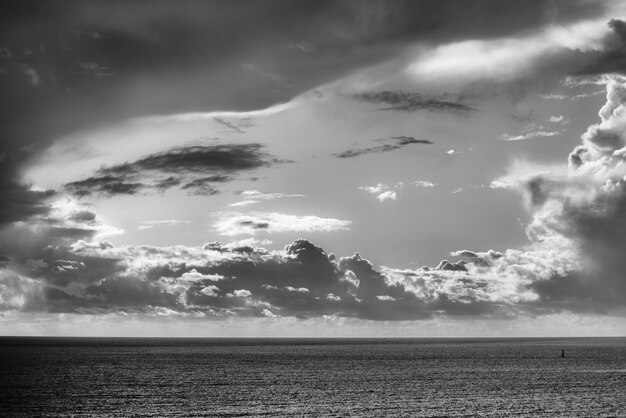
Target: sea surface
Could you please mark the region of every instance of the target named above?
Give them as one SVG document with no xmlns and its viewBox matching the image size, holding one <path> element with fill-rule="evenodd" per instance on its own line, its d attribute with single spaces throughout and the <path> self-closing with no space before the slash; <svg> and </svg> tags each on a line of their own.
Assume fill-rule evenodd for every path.
<svg viewBox="0 0 626 418">
<path fill-rule="evenodd" d="M 109 338 L 25 338 L 1 337 L 0 342 L 0 417 L 62 416 L 337 416 L 407 416 L 626 417 L 626 338 L 528 339 L 143 339 Z"/>
</svg>

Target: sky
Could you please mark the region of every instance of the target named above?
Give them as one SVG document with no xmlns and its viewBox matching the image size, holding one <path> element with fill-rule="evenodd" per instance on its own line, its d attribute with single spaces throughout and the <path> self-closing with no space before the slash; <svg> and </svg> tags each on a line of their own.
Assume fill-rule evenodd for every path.
<svg viewBox="0 0 626 418">
<path fill-rule="evenodd" d="M 26 1 L 2 1 L 0 20 L 0 335 L 375 337 L 626 336 L 626 26 L 626 5 L 616 1 L 578 0 L 306 1 L 302 0 L 116 1 Z"/>
</svg>

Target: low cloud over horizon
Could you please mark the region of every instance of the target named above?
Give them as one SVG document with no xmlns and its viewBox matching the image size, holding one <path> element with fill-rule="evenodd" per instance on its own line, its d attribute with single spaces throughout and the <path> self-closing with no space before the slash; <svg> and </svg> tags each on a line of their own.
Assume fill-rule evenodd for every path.
<svg viewBox="0 0 626 418">
<path fill-rule="evenodd" d="M 454 264 L 444 260 L 436 267 L 423 267 L 416 270 L 378 269 L 358 254 L 339 258 L 306 240 L 300 239 L 277 251 L 241 244 L 209 243 L 199 247 L 113 246 L 108 240 L 91 243 L 80 240 L 68 246 L 56 246 L 47 250 L 41 259 L 27 259 L 22 270 L 3 274 L 3 309 L 18 309 L 23 312 L 79 313 L 88 314 L 127 312 L 138 313 L 159 310 L 173 316 L 243 316 L 295 317 L 303 319 L 328 315 L 387 321 L 429 319 L 443 316 L 513 318 L 517 316 L 555 313 L 564 309 L 559 300 L 551 301 L 546 298 L 550 282 L 559 270 L 547 262 L 540 271 L 535 260 L 541 253 L 510 251 L 504 254 L 493 251 L 483 253 L 463 252 L 467 259 Z M 586 311 L 587 307 L 571 305 L 566 308 L 574 312 Z"/>
</svg>

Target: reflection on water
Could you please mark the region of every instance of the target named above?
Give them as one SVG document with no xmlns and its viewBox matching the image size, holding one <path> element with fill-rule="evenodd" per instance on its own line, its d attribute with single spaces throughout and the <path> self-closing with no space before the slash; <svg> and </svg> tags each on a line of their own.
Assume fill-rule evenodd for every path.
<svg viewBox="0 0 626 418">
<path fill-rule="evenodd" d="M 459 416 L 471 414 L 502 416 L 626 416 L 626 338 L 607 339 L 373 340 L 296 340 L 84 339 L 0 338 L 0 416 L 68 415 L 203 416 L 283 415 L 338 416 Z M 566 353 L 566 358 L 560 358 L 562 348 Z"/>
</svg>

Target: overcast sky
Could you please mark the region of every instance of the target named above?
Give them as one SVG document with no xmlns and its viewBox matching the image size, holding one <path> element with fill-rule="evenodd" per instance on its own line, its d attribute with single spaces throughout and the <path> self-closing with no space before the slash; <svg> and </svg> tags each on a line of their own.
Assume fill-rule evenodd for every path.
<svg viewBox="0 0 626 418">
<path fill-rule="evenodd" d="M 11 335 L 308 336 L 440 336 L 623 335 L 626 331 L 626 77 L 626 7 L 618 1 L 583 0 L 303 1 L 4 1 L 0 7 L 0 256 L 0 334 Z"/>
</svg>

